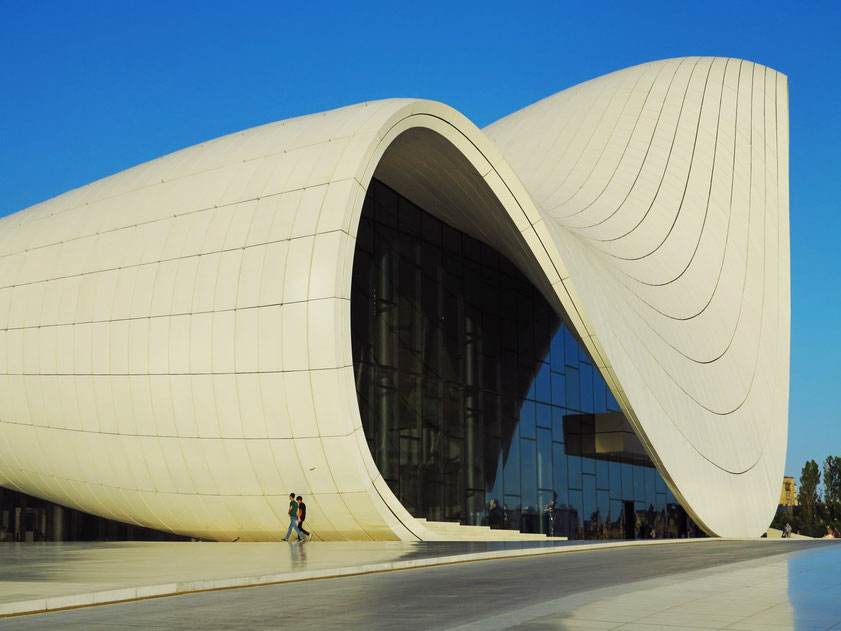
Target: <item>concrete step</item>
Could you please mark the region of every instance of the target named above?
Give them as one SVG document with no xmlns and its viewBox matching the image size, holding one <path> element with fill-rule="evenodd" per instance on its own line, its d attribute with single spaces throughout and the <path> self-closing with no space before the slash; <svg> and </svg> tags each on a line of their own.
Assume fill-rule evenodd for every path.
<svg viewBox="0 0 841 631">
<path fill-rule="evenodd" d="M 456 522 L 431 522 L 424 519 L 417 519 L 417 521 L 428 527 L 433 528 L 438 531 L 454 531 L 463 532 L 467 531 L 480 532 L 484 532 L 491 531 L 491 528 L 487 526 L 463 525 Z"/>
<path fill-rule="evenodd" d="M 550 537 L 537 533 L 521 533 L 513 530 L 493 529 L 487 526 L 462 525 L 456 522 L 448 522 L 430 521 L 423 518 L 417 518 L 418 522 L 429 531 L 429 540 L 442 541 L 530 541 L 565 540 L 565 537 Z"/>
</svg>

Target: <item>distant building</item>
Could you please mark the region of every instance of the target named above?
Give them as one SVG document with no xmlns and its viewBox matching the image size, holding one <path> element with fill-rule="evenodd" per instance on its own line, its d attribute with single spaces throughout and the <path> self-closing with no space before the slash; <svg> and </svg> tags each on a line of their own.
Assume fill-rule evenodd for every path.
<svg viewBox="0 0 841 631">
<path fill-rule="evenodd" d="M 779 505 L 786 506 L 798 506 L 797 497 L 797 486 L 792 476 L 784 476 L 783 480 Z"/>
</svg>

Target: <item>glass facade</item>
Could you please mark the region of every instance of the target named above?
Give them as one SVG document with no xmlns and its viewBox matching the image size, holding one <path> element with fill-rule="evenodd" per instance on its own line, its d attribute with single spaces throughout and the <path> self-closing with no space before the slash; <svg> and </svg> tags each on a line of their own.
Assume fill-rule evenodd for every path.
<svg viewBox="0 0 841 631">
<path fill-rule="evenodd" d="M 351 309 L 355 377 L 363 425 L 372 455 L 383 477 L 408 511 L 418 517 L 577 538 L 656 538 L 700 535 L 650 462 L 640 455 L 612 453 L 596 447 L 601 419 L 624 420 L 597 367 L 544 298 L 510 262 L 491 247 L 441 222 L 377 180 L 371 182 L 360 221 L 354 264 Z"/>
<path fill-rule="evenodd" d="M 107 519 L 80 511 L 9 489 L 0 487 L 0 542 L 85 541 L 190 541 L 189 537 L 182 536 Z"/>
</svg>

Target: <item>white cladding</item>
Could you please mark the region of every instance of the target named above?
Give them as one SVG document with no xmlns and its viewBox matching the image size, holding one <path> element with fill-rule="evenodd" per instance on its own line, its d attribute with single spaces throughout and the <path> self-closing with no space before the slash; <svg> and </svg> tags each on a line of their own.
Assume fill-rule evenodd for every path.
<svg viewBox="0 0 841 631">
<path fill-rule="evenodd" d="M 287 493 L 307 496 L 309 528 L 323 539 L 425 539 L 433 535 L 406 512 L 383 481 L 371 457 L 361 426 L 352 367 L 349 306 L 355 236 L 366 188 L 376 176 L 447 221 L 496 247 L 521 268 L 556 308 L 565 310 L 659 470 L 691 515 L 713 535 L 757 536 L 767 527 L 776 506 L 786 449 L 789 349 L 788 136 L 787 79 L 771 69 L 736 59 L 686 58 L 644 64 L 575 86 L 480 130 L 452 108 L 430 101 L 395 99 L 362 104 L 255 128 L 169 154 L 0 220 L 0 485 L 124 522 L 211 539 L 276 540 L 285 533 Z"/>
</svg>

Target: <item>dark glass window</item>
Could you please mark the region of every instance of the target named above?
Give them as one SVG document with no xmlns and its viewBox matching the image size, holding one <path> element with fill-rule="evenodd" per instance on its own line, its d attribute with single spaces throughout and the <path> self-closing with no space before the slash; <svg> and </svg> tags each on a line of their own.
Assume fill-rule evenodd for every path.
<svg viewBox="0 0 841 631">
<path fill-rule="evenodd" d="M 553 489 L 553 467 L 552 438 L 550 429 L 537 428 L 537 460 L 538 488 L 543 489 Z"/>
<path fill-rule="evenodd" d="M 580 409 L 584 412 L 591 413 L 595 412 L 594 400 L 593 377 L 593 367 L 589 364 L 583 362 L 579 364 L 580 394 Z"/>
<path fill-rule="evenodd" d="M 520 434 L 522 437 L 534 439 L 535 438 L 536 416 L 536 407 L 534 402 L 530 400 L 526 400 L 522 402 L 520 410 L 520 425 L 519 423 Z"/>
<path fill-rule="evenodd" d="M 368 189 L 358 230 L 352 282 L 351 311 L 353 357 L 360 413 L 370 451 L 385 480 L 409 512 L 414 516 L 577 538 L 619 538 L 656 530 L 659 536 L 676 536 L 687 531 L 687 519 L 656 470 L 644 458 L 631 461 L 625 453 L 607 452 L 598 437 L 601 413 L 620 411 L 602 376 L 566 325 L 520 271 L 491 247 L 447 225 L 375 179 Z"/>
<path fill-rule="evenodd" d="M 609 487 L 611 498 L 618 500 L 623 498 L 622 490 L 622 468 L 620 462 L 609 462 L 609 474 L 610 478 Z"/>
<path fill-rule="evenodd" d="M 581 411 L 580 386 L 579 368 L 567 366 L 565 375 L 566 407 L 576 411 Z"/>
<path fill-rule="evenodd" d="M 597 489 L 610 490 L 609 467 L 610 463 L 605 460 L 596 460 L 596 473 Z"/>
<path fill-rule="evenodd" d="M 521 469 L 521 476 L 520 480 L 522 505 L 524 514 L 534 515 L 537 514 L 537 448 L 536 441 L 531 439 L 521 439 L 520 443 L 521 449 L 521 455 L 520 459 Z M 531 526 L 525 532 L 537 532 L 536 526 Z"/>
<path fill-rule="evenodd" d="M 519 495 L 520 489 L 520 458 L 519 439 L 519 430 L 515 428 L 514 433 L 506 447 L 506 453 L 503 472 L 505 493 L 511 495 L 515 494 Z"/>
<path fill-rule="evenodd" d="M 553 443 L 553 475 L 554 489 L 556 496 L 556 501 L 559 505 L 568 503 L 568 492 L 569 488 L 567 472 L 567 458 L 563 444 Z"/>
<path fill-rule="evenodd" d="M 535 382 L 535 388 L 536 400 L 545 401 L 551 401 L 552 396 L 551 393 L 550 368 L 550 364 L 541 362 Z M 539 345 L 545 347 L 545 341 Z"/>
<path fill-rule="evenodd" d="M 566 384 L 564 375 L 557 372 L 551 372 L 550 376 L 551 390 L 551 404 L 555 406 L 565 407 L 566 403 Z"/>
</svg>

